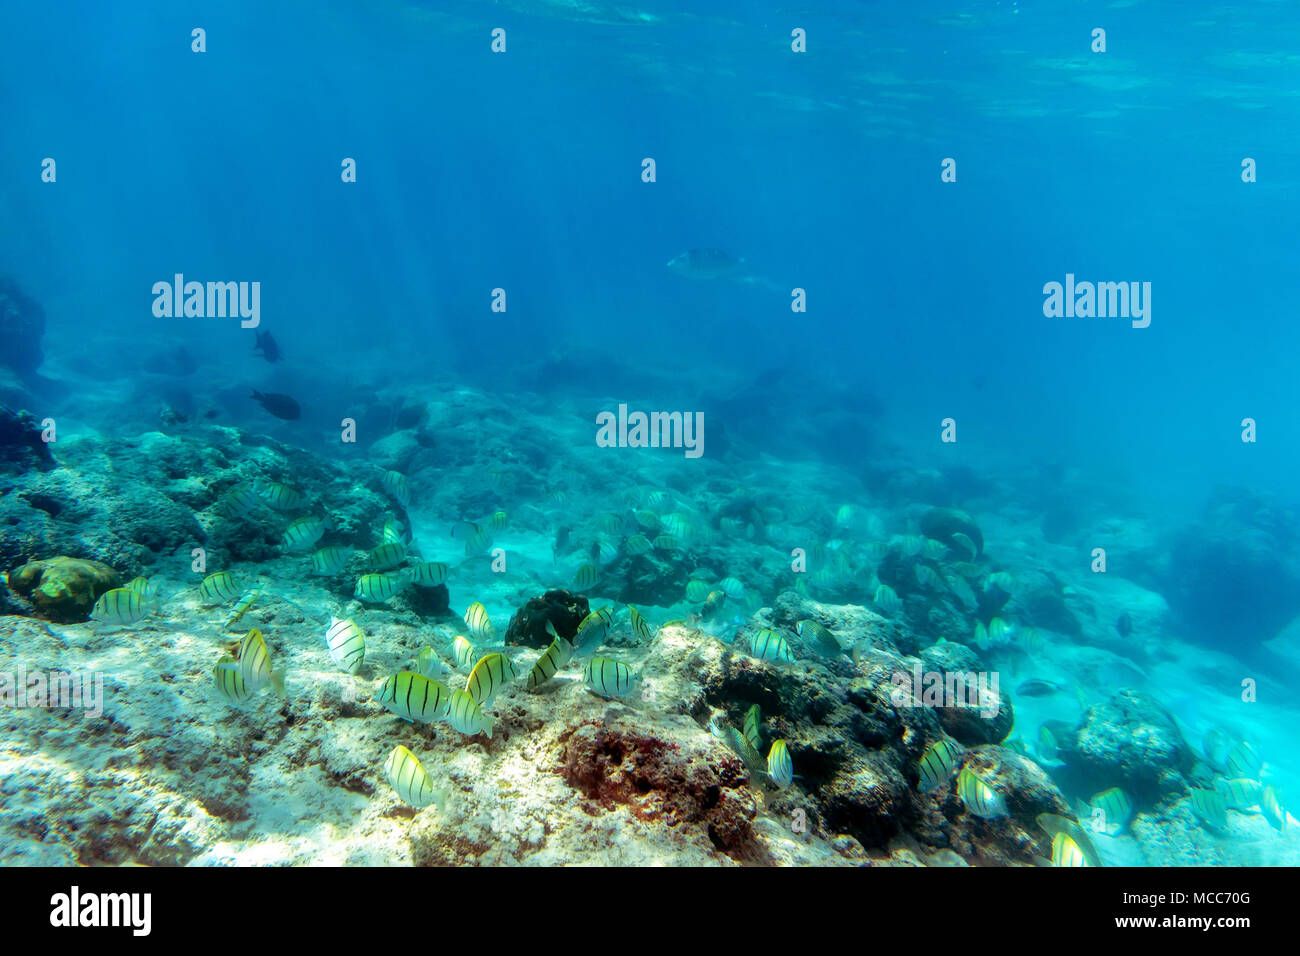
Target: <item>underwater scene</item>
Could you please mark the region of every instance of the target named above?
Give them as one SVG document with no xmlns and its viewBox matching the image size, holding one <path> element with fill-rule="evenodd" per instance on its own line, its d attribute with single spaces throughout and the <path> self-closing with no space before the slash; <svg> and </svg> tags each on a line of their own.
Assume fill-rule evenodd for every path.
<svg viewBox="0 0 1300 956">
<path fill-rule="evenodd" d="M 603 866 L 1274 867 L 1300 864 L 1300 541 L 1297 215 L 1300 211 L 1300 6 L 1269 0 L 893 0 L 799 4 L 626 0 L 142 2 L 8 5 L 0 50 L 0 863 L 12 866 Z"/>
</svg>

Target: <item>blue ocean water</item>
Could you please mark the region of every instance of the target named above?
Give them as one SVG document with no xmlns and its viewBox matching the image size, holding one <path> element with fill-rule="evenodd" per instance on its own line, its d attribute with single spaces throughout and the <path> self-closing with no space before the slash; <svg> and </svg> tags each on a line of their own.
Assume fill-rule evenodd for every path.
<svg viewBox="0 0 1300 956">
<path fill-rule="evenodd" d="M 524 1 L 500 3 L 231 3 L 41 4 L 7 10 L 0 48 L 0 267 L 46 310 L 43 375 L 69 390 L 50 400 L 70 422 L 103 435 L 136 435 L 156 422 L 159 401 L 346 462 L 364 458 L 366 445 L 339 447 L 337 422 L 364 397 L 463 386 L 510 404 L 520 394 L 588 417 L 627 401 L 636 407 L 703 412 L 723 483 L 783 488 L 784 476 L 820 467 L 828 485 L 909 514 L 925 506 L 963 507 L 1024 564 L 1088 580 L 1096 546 L 1106 548 L 1110 573 L 1166 599 L 1170 662 L 1203 653 L 1235 657 L 1212 701 L 1168 673 L 1149 690 L 1177 715 L 1192 746 L 1231 712 L 1231 732 L 1253 739 L 1284 786 L 1300 769 L 1284 735 L 1300 640 L 1266 648 L 1300 613 L 1297 501 L 1295 217 L 1300 189 L 1300 103 L 1293 93 L 1300 14 L 1284 2 L 898 2 L 786 5 Z M 237 318 L 156 316 L 154 285 L 180 273 L 189 281 L 260 282 L 260 329 L 273 332 L 286 361 L 265 363 Z M 1149 322 L 1044 315 L 1045 284 L 1078 281 L 1149 284 Z M 734 267 L 719 278 L 680 273 L 667 263 L 692 248 L 725 250 Z M 303 418 L 281 423 L 248 398 L 249 389 L 293 395 Z M 704 487 L 684 457 L 663 480 L 685 495 Z M 1238 707 L 1240 672 L 1260 682 L 1259 713 Z M 167 370 L 181 348 L 195 371 Z M 44 158 L 56 161 L 57 180 L 41 181 Z M 918 476 L 911 498 L 897 476 L 907 470 Z"/>
</svg>

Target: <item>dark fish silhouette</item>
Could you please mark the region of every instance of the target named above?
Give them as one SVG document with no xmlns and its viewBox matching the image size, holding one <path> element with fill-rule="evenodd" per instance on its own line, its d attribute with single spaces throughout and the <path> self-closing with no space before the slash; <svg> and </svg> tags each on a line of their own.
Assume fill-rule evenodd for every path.
<svg viewBox="0 0 1300 956">
<path fill-rule="evenodd" d="M 260 350 L 267 361 L 273 363 L 282 360 L 283 356 L 276 342 L 270 332 L 256 332 L 256 342 L 254 352 Z"/>
<path fill-rule="evenodd" d="M 301 409 L 297 401 L 287 395 L 279 393 L 262 393 L 253 389 L 252 398 L 260 402 L 269 413 L 284 420 L 295 420 L 301 418 Z"/>
<path fill-rule="evenodd" d="M 1126 612 L 1120 615 L 1116 622 L 1116 628 L 1119 634 L 1123 637 L 1127 637 L 1133 632 L 1133 625 L 1132 620 L 1129 614 Z"/>
</svg>

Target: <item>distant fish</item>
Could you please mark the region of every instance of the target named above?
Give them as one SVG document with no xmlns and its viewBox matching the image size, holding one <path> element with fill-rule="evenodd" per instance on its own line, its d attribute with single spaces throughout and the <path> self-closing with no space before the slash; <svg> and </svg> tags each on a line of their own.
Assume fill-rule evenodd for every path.
<svg viewBox="0 0 1300 956">
<path fill-rule="evenodd" d="M 255 332 L 256 340 L 253 352 L 260 351 L 265 359 L 271 364 L 282 360 L 283 356 L 277 343 L 269 331 Z"/>
<path fill-rule="evenodd" d="M 599 577 L 599 573 L 596 567 L 590 563 L 584 563 L 578 570 L 574 579 L 574 589 L 580 592 L 590 590 L 596 583 Z"/>
<path fill-rule="evenodd" d="M 254 389 L 251 397 L 261 403 L 265 410 L 274 416 L 284 420 L 298 420 L 301 416 L 301 409 L 297 401 L 290 396 L 280 393 L 262 393 Z"/>
<path fill-rule="evenodd" d="M 146 577 L 141 576 L 135 578 L 126 584 L 126 588 L 135 592 L 146 602 L 156 600 L 158 596 L 158 590 L 156 585 L 148 580 Z"/>
<path fill-rule="evenodd" d="M 1119 615 L 1115 625 L 1117 631 L 1121 636 L 1126 638 L 1133 632 L 1133 624 L 1131 616 L 1126 612 Z"/>
<path fill-rule="evenodd" d="M 1227 755 L 1225 763 L 1226 771 L 1232 778 L 1247 778 L 1258 779 L 1263 763 L 1249 742 L 1242 741 Z"/>
<path fill-rule="evenodd" d="M 1033 678 L 1022 682 L 1017 686 L 1016 691 L 1019 695 L 1030 697 L 1045 697 L 1061 692 L 1063 688 L 1061 684 L 1041 678 Z"/>
<path fill-rule="evenodd" d="M 724 251 L 714 248 L 697 248 L 688 250 L 674 257 L 667 262 L 667 267 L 676 274 L 692 278 L 705 279 L 732 277 L 737 275 L 745 260 L 733 257 Z"/>
</svg>

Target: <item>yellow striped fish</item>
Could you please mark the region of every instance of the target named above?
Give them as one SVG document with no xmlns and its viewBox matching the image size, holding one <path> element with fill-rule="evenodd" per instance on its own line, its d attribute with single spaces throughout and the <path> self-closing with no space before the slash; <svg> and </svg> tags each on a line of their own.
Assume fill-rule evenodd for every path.
<svg viewBox="0 0 1300 956">
<path fill-rule="evenodd" d="M 505 530 L 509 522 L 508 514 L 503 510 L 497 510 L 491 517 L 487 523 L 492 532 L 499 532 Z"/>
<path fill-rule="evenodd" d="M 702 581 L 695 579 L 691 579 L 686 586 L 686 597 L 689 602 L 694 603 L 702 603 L 708 596 L 711 590 L 708 584 Z"/>
<path fill-rule="evenodd" d="M 1043 813 L 1036 817 L 1037 824 L 1052 837 L 1051 860 L 1046 860 L 1040 857 L 1035 857 L 1035 861 L 1040 865 L 1048 865 L 1058 867 L 1098 867 L 1102 865 L 1099 856 L 1083 828 L 1076 821 L 1054 814 Z"/>
<path fill-rule="evenodd" d="M 224 655 L 213 668 L 213 683 L 218 693 L 229 702 L 236 704 L 242 703 L 253 696 L 253 693 L 246 685 L 239 662 L 229 655 Z"/>
<path fill-rule="evenodd" d="M 432 680 L 441 680 L 446 673 L 445 666 L 432 647 L 424 646 L 418 653 L 416 661 L 416 672 Z"/>
<path fill-rule="evenodd" d="M 352 553 L 349 549 L 339 546 L 328 546 L 314 552 L 311 559 L 314 573 L 325 575 L 332 575 L 338 573 L 348 564 Z"/>
<path fill-rule="evenodd" d="M 650 550 L 652 546 L 651 542 L 644 534 L 636 533 L 626 538 L 624 542 L 624 551 L 630 556 L 635 557 L 644 554 Z"/>
<path fill-rule="evenodd" d="M 761 747 L 761 711 L 759 705 L 753 704 L 746 713 L 743 724 L 743 734 L 757 752 Z"/>
<path fill-rule="evenodd" d="M 877 607 L 884 612 L 891 615 L 896 614 L 902 610 L 903 605 L 896 592 L 889 585 L 881 583 L 876 589 L 873 600 Z"/>
<path fill-rule="evenodd" d="M 424 587 L 435 587 L 444 583 L 448 580 L 449 570 L 446 564 L 438 562 L 417 562 L 410 567 L 410 575 L 412 583 Z"/>
<path fill-rule="evenodd" d="M 467 692 L 460 690 L 452 691 L 450 711 L 446 722 L 456 730 L 468 736 L 473 736 L 482 732 L 491 740 L 495 719 L 484 714 L 479 706 Z"/>
<path fill-rule="evenodd" d="M 788 788 L 793 781 L 792 762 L 785 739 L 778 739 L 773 741 L 767 759 L 767 771 L 769 779 L 781 790 Z"/>
<path fill-rule="evenodd" d="M 354 596 L 363 601 L 374 603 L 380 603 L 390 600 L 397 592 L 400 586 L 400 578 L 396 575 L 389 573 L 372 573 L 362 575 L 358 578 L 354 590 Z"/>
<path fill-rule="evenodd" d="M 1097 821 L 1099 831 L 1110 835 L 1119 834 L 1127 827 L 1133 815 L 1134 807 L 1128 795 L 1121 788 L 1110 788 L 1093 795 L 1087 803 L 1092 813 L 1088 815 Z"/>
<path fill-rule="evenodd" d="M 640 679 L 639 675 L 634 674 L 627 664 L 604 657 L 593 657 L 584 668 L 584 682 L 589 689 L 607 699 L 625 697 L 632 693 Z"/>
<path fill-rule="evenodd" d="M 300 508 L 303 502 L 303 496 L 295 489 L 287 485 L 271 481 L 263 481 L 253 487 L 259 498 L 275 510 L 284 511 L 290 511 Z"/>
<path fill-rule="evenodd" d="M 1249 778 L 1258 779 L 1263 763 L 1249 742 L 1241 741 L 1227 756 L 1225 763 L 1227 775 L 1232 778 Z"/>
<path fill-rule="evenodd" d="M 745 735 L 729 724 L 725 724 L 720 727 L 715 724 L 710 727 L 712 733 L 723 740 L 742 760 L 749 772 L 757 778 L 767 771 L 766 762 L 761 754 Z"/>
<path fill-rule="evenodd" d="M 453 652 L 457 667 L 463 669 L 472 666 L 476 658 L 476 648 L 462 635 L 457 635 L 453 642 Z"/>
<path fill-rule="evenodd" d="M 404 525 L 395 518 L 388 518 L 384 522 L 380 530 L 380 543 L 397 542 L 405 542 L 406 538 Z"/>
<path fill-rule="evenodd" d="M 643 643 L 650 643 L 653 639 L 653 632 L 651 628 L 637 608 L 631 605 L 627 605 L 629 611 L 631 627 L 634 632 Z"/>
<path fill-rule="evenodd" d="M 597 526 L 604 533 L 613 535 L 621 533 L 624 528 L 624 521 L 621 515 L 613 513 L 603 513 L 597 519 Z"/>
<path fill-rule="evenodd" d="M 114 588 L 103 593 L 95 602 L 89 615 L 91 620 L 101 624 L 120 626 L 129 625 L 141 619 L 145 614 L 145 603 L 139 593 L 129 588 Z"/>
<path fill-rule="evenodd" d="M 413 753 L 404 746 L 398 745 L 390 754 L 384 765 L 384 771 L 390 785 L 402 800 L 413 807 L 422 808 L 431 804 L 436 805 L 440 813 L 445 811 L 445 793 L 436 789 L 432 780 L 423 765 Z"/>
<path fill-rule="evenodd" d="M 751 641 L 751 652 L 754 657 L 763 660 L 791 663 L 795 660 L 787 642 L 783 636 L 768 628 L 761 628 L 754 632 Z"/>
<path fill-rule="evenodd" d="M 278 696 L 285 696 L 284 679 L 284 672 L 273 670 L 268 647 L 260 630 L 251 629 L 241 641 L 236 656 L 246 687 L 252 693 L 256 693 L 266 686 L 271 686 Z"/>
<path fill-rule="evenodd" d="M 1216 791 L 1193 787 L 1190 791 L 1190 800 L 1191 808 L 1196 817 L 1206 826 L 1212 829 L 1221 831 L 1227 828 L 1226 806 L 1223 797 Z"/>
<path fill-rule="evenodd" d="M 1215 789 L 1223 796 L 1226 808 L 1244 810 L 1260 804 L 1263 788 L 1259 781 L 1248 778 L 1236 778 L 1231 780 L 1215 779 Z"/>
<path fill-rule="evenodd" d="M 961 751 L 955 744 L 946 739 L 939 739 L 926 749 L 919 762 L 919 776 L 918 789 L 922 792 L 927 792 L 940 787 L 947 787 L 961 760 Z"/>
<path fill-rule="evenodd" d="M 367 556 L 368 566 L 375 571 L 387 571 L 398 567 L 405 561 L 407 552 L 406 546 L 401 542 L 385 542 L 372 549 Z"/>
<path fill-rule="evenodd" d="M 323 536 L 325 529 L 325 520 L 318 516 L 306 516 L 297 519 L 290 523 L 283 534 L 281 543 L 283 550 L 292 552 L 303 551 L 313 547 Z"/>
<path fill-rule="evenodd" d="M 254 587 L 245 592 L 224 622 L 223 629 L 228 629 L 242 618 L 257 600 L 261 598 L 265 592 L 261 589 Z"/>
<path fill-rule="evenodd" d="M 135 578 L 126 584 L 126 588 L 133 591 L 140 596 L 141 600 L 147 602 L 155 600 L 158 596 L 158 590 L 155 584 L 149 581 L 146 577 L 141 576 Z"/>
<path fill-rule="evenodd" d="M 556 634 L 551 624 L 547 622 L 547 628 L 554 638 L 552 642 L 538 659 L 528 673 L 526 683 L 527 689 L 532 690 L 545 684 L 573 657 L 573 647 L 569 642 Z"/>
<path fill-rule="evenodd" d="M 834 656 L 844 653 L 844 649 L 834 635 L 826 628 L 814 620 L 807 619 L 796 622 L 796 632 L 801 638 L 815 642 L 820 652 L 829 656 Z"/>
<path fill-rule="evenodd" d="M 481 602 L 473 602 L 467 609 L 463 618 L 473 636 L 477 638 L 489 637 L 495 632 L 485 608 Z"/>
<path fill-rule="evenodd" d="M 221 514 L 230 519 L 237 519 L 244 516 L 256 506 L 260 500 L 254 489 L 250 484 L 245 483 L 236 486 L 226 493 L 217 503 L 217 509 Z"/>
<path fill-rule="evenodd" d="M 493 538 L 490 529 L 472 522 L 462 522 L 452 527 L 452 536 L 463 542 L 466 556 L 471 556 L 481 553 L 491 546 Z"/>
<path fill-rule="evenodd" d="M 1280 832 L 1285 832 L 1287 817 L 1287 813 L 1281 802 L 1279 794 L 1275 786 L 1270 784 L 1263 788 L 1260 801 L 1261 811 L 1269 824 Z"/>
<path fill-rule="evenodd" d="M 613 623 L 613 613 L 611 608 L 605 607 L 588 613 L 579 624 L 573 642 L 576 653 L 584 655 L 598 647 L 605 639 Z"/>
<path fill-rule="evenodd" d="M 206 576 L 200 584 L 199 593 L 201 602 L 205 604 L 215 604 L 234 599 L 241 593 L 230 571 L 220 571 Z"/>
<path fill-rule="evenodd" d="M 668 552 L 677 551 L 682 549 L 682 542 L 678 537 L 667 534 L 659 534 L 652 541 L 653 548 L 659 551 Z"/>
<path fill-rule="evenodd" d="M 387 470 L 381 480 L 382 488 L 405 507 L 410 504 L 410 489 L 407 477 L 399 471 Z"/>
<path fill-rule="evenodd" d="M 578 591 L 586 591 L 595 585 L 599 577 L 599 573 L 596 567 L 590 563 L 585 563 L 579 568 L 574 580 L 574 588 Z"/>
<path fill-rule="evenodd" d="M 325 642 L 331 658 L 335 664 L 348 673 L 356 674 L 364 664 L 365 652 L 365 642 L 364 633 L 354 620 L 332 617 L 325 633 Z"/>
<path fill-rule="evenodd" d="M 962 801 L 971 813 L 984 819 L 997 819 L 1008 815 L 1005 796 L 991 787 L 969 767 L 964 767 L 958 775 L 957 792 Z"/>
<path fill-rule="evenodd" d="M 709 593 L 704 602 L 701 612 L 702 616 L 706 617 L 710 617 L 715 613 L 720 610 L 727 600 L 725 592 L 718 590 L 714 590 Z"/>
<path fill-rule="evenodd" d="M 384 682 L 376 699 L 392 713 L 405 720 L 422 723 L 433 723 L 447 719 L 452 699 L 452 691 L 444 684 L 410 671 L 401 671 Z"/>
<path fill-rule="evenodd" d="M 726 577 L 720 581 L 718 587 L 727 597 L 738 601 L 744 597 L 745 591 L 743 584 L 737 579 L 733 577 Z"/>
<path fill-rule="evenodd" d="M 516 678 L 516 672 L 511 661 L 502 654 L 494 652 L 486 655 L 475 664 L 467 680 L 465 689 L 483 709 L 490 708 L 496 694 L 502 686 Z"/>
</svg>

